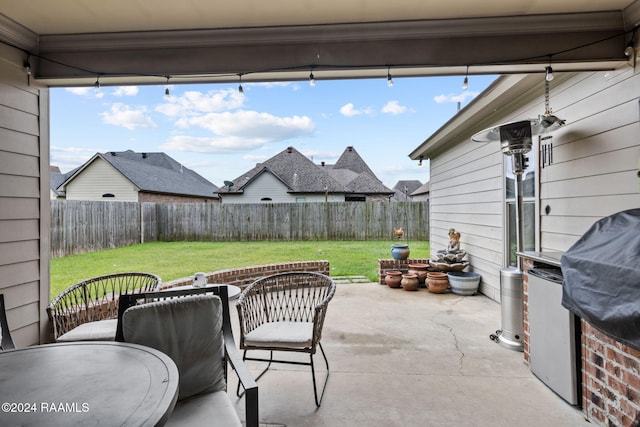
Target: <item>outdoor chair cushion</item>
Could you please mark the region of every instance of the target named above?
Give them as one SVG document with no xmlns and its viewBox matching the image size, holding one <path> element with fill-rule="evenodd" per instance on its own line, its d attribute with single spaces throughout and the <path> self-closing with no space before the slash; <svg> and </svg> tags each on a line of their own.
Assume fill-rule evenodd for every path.
<svg viewBox="0 0 640 427">
<path fill-rule="evenodd" d="M 193 427 L 210 426 L 219 426 L 223 427 L 234 426 L 238 427 L 242 426 L 235 409 L 227 395 L 226 391 L 216 391 L 218 392 L 204 394 L 191 397 L 178 402 L 165 426 Z"/>
<path fill-rule="evenodd" d="M 174 299 L 168 299 L 130 307 L 123 314 L 123 332 L 125 341 L 155 348 L 167 354 L 176 364 L 180 373 L 178 401 L 199 394 L 226 390 L 225 371 L 225 354 L 222 323 L 222 303 L 218 296 L 207 294 Z"/>
<path fill-rule="evenodd" d="M 59 342 L 86 341 L 114 341 L 117 327 L 118 319 L 107 319 L 105 320 L 95 321 L 82 324 L 60 336 L 57 340 Z"/>
<path fill-rule="evenodd" d="M 244 341 L 245 345 L 250 346 L 272 347 L 279 348 L 289 348 L 293 347 L 300 348 L 307 348 L 311 347 L 313 334 L 313 322 L 301 322 L 280 321 L 264 323 L 245 335 Z"/>
</svg>

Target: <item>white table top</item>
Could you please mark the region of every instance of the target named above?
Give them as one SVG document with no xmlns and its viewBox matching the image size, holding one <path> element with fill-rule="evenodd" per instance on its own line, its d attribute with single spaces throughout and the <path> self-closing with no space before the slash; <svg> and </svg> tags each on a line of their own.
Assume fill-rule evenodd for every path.
<svg viewBox="0 0 640 427">
<path fill-rule="evenodd" d="M 221 284 L 208 284 L 203 288 L 209 288 L 221 286 L 226 286 L 228 294 L 228 299 L 231 300 L 238 298 L 242 290 L 237 286 L 233 285 Z M 192 289 L 195 287 L 192 285 L 184 285 L 180 286 L 163 289 L 163 291 L 174 290 L 181 290 Z"/>
<path fill-rule="evenodd" d="M 166 355 L 154 349 L 129 343 L 111 342 L 74 342 L 28 347 L 10 351 L 0 352 L 0 386 L 0 426 L 28 425 L 33 426 L 82 426 L 99 425 L 122 426 L 150 426 L 163 425 L 173 410 L 178 396 L 178 371 L 174 362 Z"/>
</svg>

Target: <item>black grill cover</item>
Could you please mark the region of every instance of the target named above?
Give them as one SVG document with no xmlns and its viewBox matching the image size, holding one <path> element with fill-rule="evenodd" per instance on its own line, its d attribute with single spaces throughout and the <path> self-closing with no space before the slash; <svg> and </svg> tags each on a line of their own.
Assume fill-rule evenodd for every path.
<svg viewBox="0 0 640 427">
<path fill-rule="evenodd" d="M 564 278 L 562 305 L 606 334 L 629 346 L 640 350 L 640 209 L 632 209 L 615 214 L 598 221 L 560 258 Z"/>
</svg>

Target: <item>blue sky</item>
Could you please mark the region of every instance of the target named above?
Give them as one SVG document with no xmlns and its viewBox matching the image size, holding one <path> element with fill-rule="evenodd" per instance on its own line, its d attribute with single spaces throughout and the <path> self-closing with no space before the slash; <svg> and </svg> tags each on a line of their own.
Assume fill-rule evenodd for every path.
<svg viewBox="0 0 640 427">
<path fill-rule="evenodd" d="M 449 77 L 395 78 L 393 87 L 389 87 L 385 79 L 318 81 L 314 87 L 305 82 L 277 83 L 243 83 L 244 94 L 239 93 L 237 84 L 185 85 L 169 85 L 170 97 L 165 97 L 165 86 L 139 86 L 88 88 L 51 88 L 51 164 L 66 172 L 82 164 L 97 152 L 132 150 L 138 152 L 164 152 L 220 187 L 224 180 L 232 180 L 291 145 L 316 162 L 334 163 L 347 146 L 353 146 L 384 184 L 392 188 L 398 180 L 416 179 L 424 183 L 429 177 L 428 161 L 421 167 L 407 155 L 456 113 L 458 101 L 464 106 L 490 84 L 497 76 L 469 76 L 469 89 L 462 90 L 463 76 Z"/>
</svg>

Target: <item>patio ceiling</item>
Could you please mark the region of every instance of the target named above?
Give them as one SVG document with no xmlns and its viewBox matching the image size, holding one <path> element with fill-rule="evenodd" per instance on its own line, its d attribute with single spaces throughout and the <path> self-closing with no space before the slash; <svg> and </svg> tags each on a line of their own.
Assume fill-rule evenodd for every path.
<svg viewBox="0 0 640 427">
<path fill-rule="evenodd" d="M 0 24 L 9 29 L 0 35 L 0 39 L 33 54 L 31 60 L 37 80 L 52 86 L 93 84 L 99 74 L 101 84 L 162 84 L 169 76 L 172 83 L 221 82 L 237 81 L 241 72 L 243 81 L 304 80 L 312 69 L 316 79 L 386 77 L 388 69 L 396 77 L 406 76 L 521 73 L 542 72 L 549 63 L 558 71 L 613 69 L 626 61 L 623 52 L 630 35 L 628 31 L 640 22 L 640 0 L 486 0 L 479 8 L 477 0 L 449 0 L 445 2 L 402 0 L 387 2 L 376 0 L 279 0 L 275 8 L 273 2 L 201 0 L 112 0 L 105 2 L 90 0 L 0 0 Z"/>
</svg>

